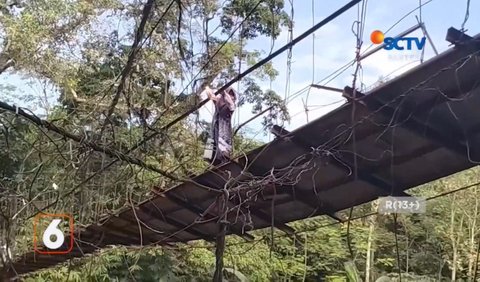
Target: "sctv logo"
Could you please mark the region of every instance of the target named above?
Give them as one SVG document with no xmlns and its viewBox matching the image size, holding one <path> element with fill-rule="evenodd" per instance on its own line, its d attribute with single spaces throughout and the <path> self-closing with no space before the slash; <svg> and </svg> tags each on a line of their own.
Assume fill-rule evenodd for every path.
<svg viewBox="0 0 480 282">
<path fill-rule="evenodd" d="M 380 44 L 385 43 L 384 49 L 389 50 L 395 49 L 396 50 L 412 50 L 414 45 L 418 50 L 422 50 L 424 48 L 426 41 L 425 37 L 420 38 L 416 37 L 399 37 L 395 38 L 391 37 L 385 37 L 383 32 L 376 30 L 371 33 L 370 40 L 375 44 Z"/>
</svg>

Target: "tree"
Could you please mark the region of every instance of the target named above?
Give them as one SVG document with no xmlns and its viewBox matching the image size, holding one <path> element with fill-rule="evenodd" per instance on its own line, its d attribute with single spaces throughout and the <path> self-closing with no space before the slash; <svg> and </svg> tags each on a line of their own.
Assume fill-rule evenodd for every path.
<svg viewBox="0 0 480 282">
<path fill-rule="evenodd" d="M 249 2 L 239 5 L 233 1 L 222 7 L 215 1 L 178 1 L 170 3 L 156 3 L 146 16 L 143 3 L 109 0 L 92 2 L 80 0 L 71 2 L 45 0 L 6 2 L 0 3 L 0 23 L 3 39 L 0 51 L 0 75 L 15 73 L 37 78 L 55 87 L 59 93 L 58 103 L 48 112 L 47 119 L 54 124 L 87 140 L 125 152 L 155 131 L 160 134 L 137 150 L 128 153 L 181 178 L 202 171 L 206 166 L 201 157 L 201 142 L 194 129 L 198 124 L 186 118 L 162 133 L 161 128 L 179 114 L 190 108 L 197 102 L 194 94 L 204 85 L 212 83 L 222 84 L 238 74 L 237 64 L 253 65 L 262 55 L 259 51 L 245 49 L 247 41 L 258 36 L 278 36 L 281 27 L 288 19 L 282 10 L 284 1 L 264 1 L 250 17 L 246 15 L 254 2 Z M 114 159 L 56 134 L 48 132 L 7 112 L 0 112 L 1 122 L 5 138 L 2 142 L 11 144 L 1 149 L 2 166 L 1 173 L 7 177 L 1 180 L 2 195 L 14 196 L 19 200 L 2 202 L 2 224 L 8 232 L 2 232 L 1 241 L 14 256 L 28 250 L 31 219 L 38 211 L 73 213 L 77 226 L 93 222 L 125 205 L 131 205 L 146 198 L 154 187 L 166 188 L 175 181 L 130 164 L 118 162 L 106 169 L 106 165 Z M 288 118 L 282 100 L 273 91 L 260 89 L 256 80 L 276 77 L 276 71 L 268 64 L 244 81 L 241 104 L 254 103 L 254 112 L 276 104 L 275 110 L 264 121 L 268 124 L 279 115 Z M 211 34 L 205 43 L 205 28 L 196 22 L 207 22 L 213 12 L 221 18 L 222 32 Z M 234 18 L 244 20 L 241 31 L 250 37 L 225 42 L 233 27 L 229 25 Z M 237 135 L 236 150 L 245 150 L 257 144 Z M 146 23 L 138 48 L 131 48 L 141 21 Z M 194 82 L 179 95 L 178 91 L 190 80 Z M 272 22 L 271 16 L 278 12 L 281 18 Z M 195 73 L 202 75 L 201 83 L 195 82 Z M 133 62 L 130 70 L 125 71 L 128 60 Z M 123 23 L 122 29 L 117 29 L 117 22 Z M 119 93 L 118 103 L 111 103 Z M 125 84 L 119 90 L 122 79 Z M 3 264 L 10 264 L 5 258 Z"/>
<path fill-rule="evenodd" d="M 196 94 L 207 84 L 222 85 L 267 55 L 259 51 L 248 49 L 248 42 L 262 36 L 276 38 L 283 27 L 293 24 L 284 11 L 284 0 L 257 1 L 253 0 L 219 2 L 211 0 L 156 1 L 148 16 L 144 18 L 144 3 L 109 0 L 92 1 L 76 0 L 4 1 L 0 3 L 0 27 L 2 39 L 0 53 L 0 75 L 14 73 L 40 79 L 58 89 L 58 102 L 45 117 L 51 122 L 90 141 L 117 149 L 181 178 L 201 172 L 206 166 L 202 159 L 202 140 L 198 133 L 201 126 L 192 119 L 185 119 L 165 130 L 161 128 L 197 103 Z M 430 201 L 426 214 L 399 216 L 396 226 L 390 216 L 379 215 L 367 220 L 352 221 L 348 232 L 345 224 L 328 225 L 331 221 L 325 218 L 315 218 L 289 224 L 299 232 L 294 238 L 276 230 L 259 230 L 254 233 L 258 240 L 249 244 L 233 237 L 227 239 L 225 266 L 235 274 L 241 273 L 253 281 L 279 280 L 342 281 L 354 276 L 373 281 L 377 279 L 397 279 L 397 245 L 402 278 L 442 281 L 447 278 L 474 279 L 478 253 L 478 212 L 477 189 Z M 0 110 L 0 243 L 1 263 L 8 266 L 11 258 L 31 249 L 31 218 L 40 211 L 74 213 L 77 226 L 86 225 L 126 205 L 132 205 L 150 196 L 152 188 L 164 189 L 176 181 L 125 162 L 117 162 L 105 169 L 115 159 L 39 127 L 10 112 Z M 211 245 L 204 242 L 191 242 L 172 250 L 158 247 L 128 249 L 117 246 L 90 257 L 35 274 L 26 279 L 31 281 L 168 280 L 209 280 L 215 263 Z M 278 73 L 271 64 L 266 64 L 252 75 L 240 80 L 241 105 L 251 104 L 254 113 L 274 107 L 264 118 L 264 126 L 270 125 L 277 119 L 289 119 L 286 107 L 277 93 L 259 86 L 259 80 L 273 80 Z M 432 196 L 478 180 L 478 168 L 422 186 L 412 191 L 415 195 Z M 258 147 L 260 143 L 239 134 L 235 138 L 235 151 L 240 153 Z M 142 19 L 146 24 L 137 53 L 132 46 Z M 354 209 L 356 217 L 376 209 L 369 204 Z M 129 150 L 146 137 L 155 133 L 156 137 L 137 149 Z M 347 245 L 349 237 L 355 256 L 352 262 Z M 133 62 L 130 71 L 124 71 L 129 60 Z M 9 90 L 2 86 L 0 96 Z M 111 103 L 120 92 L 118 103 Z M 121 79 L 126 82 L 119 91 Z"/>
</svg>

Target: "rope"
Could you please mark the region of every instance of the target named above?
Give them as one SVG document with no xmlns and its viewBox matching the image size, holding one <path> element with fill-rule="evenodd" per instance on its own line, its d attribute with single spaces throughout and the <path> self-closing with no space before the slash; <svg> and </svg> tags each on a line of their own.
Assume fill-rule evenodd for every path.
<svg viewBox="0 0 480 282">
<path fill-rule="evenodd" d="M 273 51 L 275 44 L 276 39 L 273 33 L 272 32 L 270 39 L 270 48 L 269 55 L 271 55 Z M 275 18 L 275 13 L 272 8 L 271 10 L 272 18 L 272 30 L 274 30 Z M 269 76 L 269 87 L 270 91 L 273 87 L 273 77 L 271 76 Z M 268 132 L 268 136 L 269 142 L 272 141 L 272 134 L 269 130 Z M 277 122 L 278 124 L 278 119 Z"/>
<path fill-rule="evenodd" d="M 316 33 L 312 34 L 312 75 L 311 84 L 314 84 L 315 80 L 315 34 Z M 307 123 L 309 122 L 309 108 L 308 103 L 311 90 L 311 86 L 310 88 L 309 86 L 304 105 L 304 109 Z M 315 18 L 315 0 L 311 0 L 312 18 L 312 25 L 314 24 Z"/>
<path fill-rule="evenodd" d="M 170 173 L 160 169 L 137 158 L 127 155 L 129 153 L 124 153 L 114 148 L 101 145 L 91 141 L 86 140 L 84 136 L 80 135 L 76 135 L 65 129 L 57 126 L 50 122 L 45 120 L 40 119 L 39 117 L 33 114 L 29 114 L 19 107 L 10 105 L 1 101 L 0 102 L 0 108 L 11 112 L 23 117 L 24 118 L 39 126 L 52 131 L 64 137 L 75 141 L 78 143 L 83 144 L 98 152 L 103 153 L 118 160 L 122 160 L 127 162 L 131 164 L 135 164 L 148 170 L 156 172 L 170 179 L 174 180 L 178 180 L 178 178 Z"/>
<path fill-rule="evenodd" d="M 421 30 L 425 38 L 426 35 L 426 31 L 425 28 L 423 24 L 422 17 L 422 0 L 419 0 L 419 8 L 418 6 L 419 12 L 419 16 L 418 21 L 422 26 Z M 424 59 L 425 52 L 425 48 L 423 48 L 421 52 L 420 63 L 421 64 L 423 63 Z"/>
<path fill-rule="evenodd" d="M 321 228 L 345 224 L 347 221 L 342 222 L 337 221 L 329 223 L 318 226 L 315 226 L 295 231 L 292 235 L 286 234 L 277 234 L 274 238 L 290 237 L 293 235 L 298 235 L 303 233 L 308 232 L 316 231 Z M 445 192 L 426 198 L 426 202 L 431 201 L 435 199 L 444 197 L 448 195 L 453 194 L 476 187 L 480 185 L 480 181 L 463 186 L 453 190 Z M 378 215 L 378 212 L 372 212 L 365 214 L 350 218 L 350 221 L 353 221 L 367 218 L 369 217 Z M 264 240 L 263 236 L 262 238 L 249 242 L 243 242 L 233 243 L 226 246 L 228 247 L 235 246 L 239 245 L 248 244 Z"/>
<path fill-rule="evenodd" d="M 422 0 L 419 0 L 419 8 L 418 6 L 419 12 L 419 21 L 422 22 Z"/>
<path fill-rule="evenodd" d="M 285 89 L 284 100 L 285 102 L 288 98 L 290 94 L 290 87 L 291 71 L 292 51 L 292 47 L 291 45 L 288 49 L 287 56 L 287 75 Z M 291 6 L 289 26 L 288 27 L 288 43 L 291 43 L 293 40 L 293 33 L 294 15 L 294 11 L 293 0 L 289 0 L 290 6 Z"/>
<path fill-rule="evenodd" d="M 290 96 L 291 86 L 291 72 L 292 52 L 292 48 L 290 47 L 287 54 L 287 69 L 286 73 L 287 73 L 285 88 L 284 101 L 287 101 L 289 96 Z M 288 30 L 288 41 L 290 44 L 293 40 L 293 36 L 294 14 L 294 9 L 293 0 L 289 0 L 290 6 L 291 7 L 290 12 L 290 18 Z M 282 127 L 284 122 L 282 120 Z"/>
<path fill-rule="evenodd" d="M 221 87 L 214 93 L 215 95 L 222 92 L 235 83 L 241 79 L 262 66 L 289 48 L 295 45 L 314 32 L 337 17 L 342 14 L 356 4 L 362 0 L 353 0 L 323 20 L 313 27 L 306 31 L 302 34 L 270 55 L 258 62 L 254 65 L 225 84 Z M 205 99 L 205 100 L 196 105 L 182 114 L 166 125 L 162 127 L 159 131 L 153 133 L 145 138 L 135 146 L 138 146 L 148 141 L 162 132 L 166 131 L 174 125 L 182 120 L 194 112 L 207 103 L 210 99 Z"/>
<path fill-rule="evenodd" d="M 126 151 L 126 155 L 132 152 L 156 136 L 160 134 L 165 130 L 167 130 L 175 124 L 195 111 L 208 102 L 208 98 L 191 109 L 175 119 L 175 120 L 163 127 L 162 127 L 161 131 L 157 131 L 149 135 Z M 289 43 L 289 44 L 294 45 L 300 41 L 310 33 L 314 29 L 313 31 L 319 28 L 335 18 L 347 10 L 361 0 L 355 0 L 346 5 L 325 19 L 316 26 L 311 29 L 307 31 L 302 35 L 295 40 L 297 41 Z M 80 187 L 116 163 L 119 159 L 114 159 L 76 186 L 69 191 L 69 193 L 73 193 L 75 191 Z M 268 61 L 272 59 L 281 53 L 288 48 L 288 44 L 287 45 L 276 51 L 275 54 L 271 52 L 269 56 L 260 62 L 253 66 L 248 70 L 249 73 L 261 66 L 260 63 L 264 64 L 264 61 Z M 234 83 L 235 79 L 230 83 L 230 85 Z M 218 92 L 225 90 L 223 89 L 219 89 Z M 246 75 L 245 72 L 242 77 Z M 307 89 L 308 87 L 304 88 Z"/>
<path fill-rule="evenodd" d="M 206 63 L 203 65 L 197 73 L 191 80 L 183 89 L 183 90 L 179 92 L 182 93 L 193 83 L 203 70 L 208 66 L 211 61 L 224 47 L 228 42 L 235 34 L 237 30 L 243 26 L 243 25 L 254 12 L 263 1 L 264 0 L 261 0 L 257 2 L 257 3 L 253 8 L 242 21 L 231 33 L 227 38 L 228 39 L 224 40 L 220 47 L 216 50 L 212 56 L 209 56 Z M 217 91 L 220 92 L 226 89 L 227 88 Z M 208 43 L 208 39 L 207 37 L 207 41 Z M 217 94 L 219 93 L 214 93 Z"/>
<path fill-rule="evenodd" d="M 467 0 L 467 4 L 464 20 L 461 26 L 461 31 L 464 32 L 465 30 L 465 25 L 469 18 L 469 12 L 470 4 L 470 0 Z"/>
<path fill-rule="evenodd" d="M 109 122 L 110 117 L 113 113 L 121 95 L 125 89 L 126 81 L 132 70 L 135 58 L 138 54 L 141 49 L 141 40 L 144 35 L 145 27 L 152 11 L 155 0 L 148 0 L 143 9 L 141 21 L 135 35 L 134 43 L 132 45 L 131 50 L 128 57 L 127 62 L 121 73 L 121 78 L 114 97 L 110 105 L 107 113 L 105 117 L 105 121 L 100 131 L 101 136 L 106 128 L 106 127 Z M 173 5 L 175 1 L 171 1 L 170 4 L 161 16 L 159 21 L 161 21 L 168 12 Z M 127 98 L 127 103 L 129 103 L 128 100 Z"/>
<path fill-rule="evenodd" d="M 358 72 L 361 67 L 361 61 L 359 60 L 361 47 L 363 42 L 361 36 L 365 20 L 366 1 L 363 0 L 362 3 L 361 13 L 358 14 L 358 19 L 354 23 L 354 25 L 357 24 L 357 32 L 353 31 L 353 25 L 352 30 L 356 38 L 356 50 L 355 54 L 356 68 L 353 77 L 352 87 L 353 91 L 353 100 L 351 116 L 351 120 L 352 126 L 355 122 L 356 104 L 357 95 L 356 86 Z M 354 167 L 354 181 L 358 181 L 358 173 L 356 141 L 356 126 L 352 130 L 352 143 L 354 155 L 353 165 Z M 354 256 L 353 251 L 351 244 L 350 233 L 350 219 L 352 215 L 354 207 L 352 206 L 349 211 L 349 216 L 347 222 L 347 243 L 349 251 L 352 261 L 354 260 Z M 359 11 L 360 13 L 360 7 L 358 7 Z"/>
</svg>

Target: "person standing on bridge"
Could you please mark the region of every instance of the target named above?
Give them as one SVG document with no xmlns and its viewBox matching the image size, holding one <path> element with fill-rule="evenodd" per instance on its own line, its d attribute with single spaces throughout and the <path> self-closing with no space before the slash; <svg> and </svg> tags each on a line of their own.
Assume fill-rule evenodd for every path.
<svg viewBox="0 0 480 282">
<path fill-rule="evenodd" d="M 237 98 L 236 92 L 230 87 L 220 93 L 215 95 L 213 90 L 207 86 L 205 90 L 208 97 L 215 104 L 215 110 L 212 123 L 213 129 L 212 128 L 213 136 L 213 150 L 211 158 L 209 160 L 214 166 L 226 162 L 231 158 L 233 138 L 232 133 L 232 117 L 236 107 L 235 103 Z"/>
</svg>

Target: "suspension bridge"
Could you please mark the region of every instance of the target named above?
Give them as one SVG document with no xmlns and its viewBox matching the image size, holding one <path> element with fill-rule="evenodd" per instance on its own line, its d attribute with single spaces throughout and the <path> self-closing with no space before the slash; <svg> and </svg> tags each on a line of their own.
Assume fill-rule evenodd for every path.
<svg viewBox="0 0 480 282">
<path fill-rule="evenodd" d="M 50 267 L 94 252 L 110 245 L 138 246 L 171 244 L 196 240 L 214 241 L 223 233 L 240 237 L 247 241 L 256 240 L 251 231 L 273 226 L 290 236 L 298 232 L 287 224 L 296 220 L 325 215 L 337 221 L 345 221 L 337 212 L 389 195 L 406 196 L 408 189 L 475 166 L 480 162 L 480 115 L 478 108 L 480 101 L 480 34 L 473 37 L 461 36 L 452 41 L 453 47 L 403 74 L 365 93 L 358 92 L 349 87 L 342 89 L 347 101 L 343 106 L 291 132 L 276 125 L 271 131 L 276 135 L 275 140 L 227 163 L 209 170 L 134 206 L 127 207 L 117 213 L 83 229 L 75 230 L 73 249 L 68 254 L 54 255 L 27 253 L 18 258 L 9 268 L 1 270 L 6 276 L 11 277 Z"/>
</svg>

